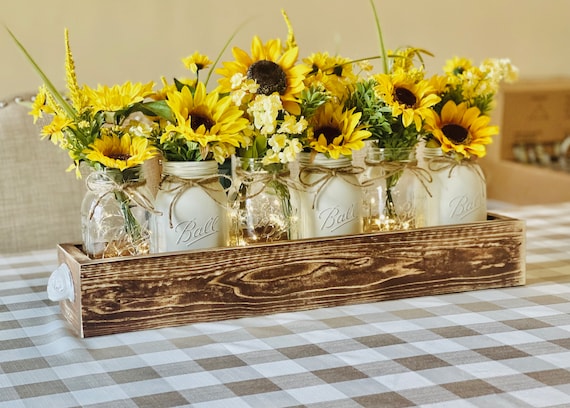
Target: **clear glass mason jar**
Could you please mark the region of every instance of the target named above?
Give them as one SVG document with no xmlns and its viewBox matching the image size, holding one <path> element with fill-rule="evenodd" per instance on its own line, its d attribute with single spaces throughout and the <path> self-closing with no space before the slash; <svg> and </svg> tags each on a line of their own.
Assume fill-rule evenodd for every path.
<svg viewBox="0 0 570 408">
<path fill-rule="evenodd" d="M 205 161 L 187 162 L 164 161 L 162 167 L 162 179 L 155 200 L 155 208 L 157 212 L 154 216 L 155 220 L 152 225 L 152 252 L 163 252 L 228 246 L 227 194 L 221 184 L 217 161 L 210 160 Z"/>
<path fill-rule="evenodd" d="M 486 183 L 484 175 L 479 165 L 476 161 L 468 159 L 456 160 L 453 153 L 446 154 L 439 148 L 432 148 L 424 147 L 420 166 L 427 170 L 431 177 L 431 181 L 428 185 L 429 194 L 425 194 L 423 214 L 425 226 L 448 225 L 483 221 L 487 219 Z"/>
<path fill-rule="evenodd" d="M 91 258 L 96 259 L 122 256 L 146 254 L 150 249 L 150 232 L 151 212 L 153 208 L 153 200 L 140 166 L 123 170 L 113 169 L 96 170 L 89 174 L 86 179 L 87 192 L 84 197 L 81 208 L 81 219 L 83 243 L 83 250 Z"/>
<path fill-rule="evenodd" d="M 264 165 L 261 159 L 236 157 L 233 175 L 232 192 L 229 199 L 230 227 L 230 245 L 241 246 L 259 243 L 265 243 L 296 239 L 298 238 L 298 199 L 295 189 L 291 188 L 290 172 L 287 164 L 277 163 Z"/>
<path fill-rule="evenodd" d="M 416 193 L 417 189 L 421 187 L 421 179 L 424 175 L 418 171 L 414 148 L 381 148 L 374 146 L 369 146 L 365 160 L 366 171 L 362 179 L 363 187 L 363 193 L 362 208 L 365 232 L 372 232 L 402 230 L 417 228 L 419 213 L 418 197 Z"/>
<path fill-rule="evenodd" d="M 337 159 L 329 158 L 323 154 L 319 153 L 313 156 L 309 153 L 301 153 L 299 161 L 299 181 L 302 188 L 301 201 L 302 238 L 308 238 L 355 234 L 362 233 L 362 219 L 360 211 L 361 201 L 361 187 L 357 177 L 359 170 L 351 165 L 351 157 L 341 156 Z"/>
</svg>

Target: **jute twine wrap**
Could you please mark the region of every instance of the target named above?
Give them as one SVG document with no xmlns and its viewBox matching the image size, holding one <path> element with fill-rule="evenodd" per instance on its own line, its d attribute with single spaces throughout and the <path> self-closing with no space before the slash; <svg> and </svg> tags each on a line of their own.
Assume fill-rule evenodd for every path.
<svg viewBox="0 0 570 408">
<path fill-rule="evenodd" d="M 452 158 L 448 157 L 437 157 L 426 160 L 428 164 L 428 169 L 433 172 L 448 171 L 448 178 L 451 178 L 453 171 L 459 166 L 465 166 L 469 168 L 473 171 L 480 177 L 482 181 L 485 181 L 485 178 L 480 167 L 475 161 L 471 160 L 464 160 L 458 161 Z"/>
<path fill-rule="evenodd" d="M 188 190 L 194 187 L 201 188 L 214 202 L 220 206 L 225 207 L 225 204 L 219 201 L 215 195 L 221 191 L 225 194 L 230 188 L 223 189 L 217 188 L 220 180 L 218 179 L 223 178 L 231 182 L 231 178 L 222 174 L 214 174 L 208 176 L 197 178 L 184 178 L 172 175 L 164 175 L 160 183 L 159 188 L 163 192 L 175 194 L 169 205 L 169 210 L 168 214 L 169 222 L 169 228 L 173 228 L 172 216 L 174 207 L 181 196 Z M 165 188 L 165 183 L 170 183 L 170 188 Z M 215 182 L 217 187 L 211 185 Z"/>
<path fill-rule="evenodd" d="M 427 185 L 433 181 L 432 177 L 429 171 L 418 166 L 416 161 L 400 161 L 396 160 L 376 161 L 371 161 L 365 160 L 366 165 L 372 167 L 380 167 L 384 170 L 384 174 L 378 177 L 373 178 L 366 181 L 370 186 L 375 180 L 384 180 L 396 175 L 406 170 L 412 173 L 420 182 L 429 196 L 433 197 Z"/>
<path fill-rule="evenodd" d="M 298 186 L 290 179 L 290 170 L 272 171 L 257 171 L 245 170 L 239 167 L 235 171 L 236 175 L 240 178 L 242 185 L 246 186 L 247 194 L 243 196 L 239 195 L 239 200 L 243 201 L 254 198 L 263 192 L 272 181 L 276 181 L 290 188 L 298 189 Z M 251 188 L 255 183 L 260 185 L 259 191 L 251 192 Z"/>
<path fill-rule="evenodd" d="M 318 187 L 313 198 L 312 209 L 315 209 L 316 201 L 322 190 L 329 182 L 337 176 L 349 184 L 358 187 L 363 187 L 358 181 L 354 182 L 354 176 L 358 175 L 364 172 L 364 168 L 351 165 L 337 168 L 332 168 L 314 165 L 316 166 L 308 166 L 300 168 L 299 176 L 299 180 L 304 187 L 311 188 L 318 185 Z M 317 179 L 311 182 L 308 181 L 304 178 L 315 174 L 320 176 Z"/>
<path fill-rule="evenodd" d="M 146 185 L 146 180 L 127 181 L 120 183 L 115 180 L 108 174 L 99 172 L 95 172 L 88 175 L 86 179 L 86 186 L 89 191 L 97 193 L 98 197 L 95 203 L 92 207 L 89 214 L 89 220 L 92 220 L 94 215 L 94 211 L 104 197 L 110 194 L 122 193 L 130 200 L 151 213 L 160 214 L 160 212 L 156 211 L 152 202 L 145 194 L 141 193 L 140 188 Z"/>
</svg>

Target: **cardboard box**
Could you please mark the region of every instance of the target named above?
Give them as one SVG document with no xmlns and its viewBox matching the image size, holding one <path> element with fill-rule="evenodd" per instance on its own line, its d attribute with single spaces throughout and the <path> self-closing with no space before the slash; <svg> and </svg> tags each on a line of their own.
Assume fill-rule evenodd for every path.
<svg viewBox="0 0 570 408">
<path fill-rule="evenodd" d="M 488 154 L 480 162 L 487 178 L 488 198 L 520 205 L 531 204 L 541 204 L 570 201 L 570 149 L 570 120 L 570 78 L 559 78 L 548 80 L 520 81 L 516 83 L 503 85 L 497 97 L 497 104 L 492 116 L 493 122 L 500 126 L 500 133 L 488 148 Z"/>
<path fill-rule="evenodd" d="M 58 247 L 59 261 L 70 270 L 74 297 L 60 302 L 61 312 L 80 337 L 87 337 L 193 323 L 228 319 L 428 295 L 521 285 L 525 284 L 525 225 L 523 221 L 490 214 L 488 220 L 477 223 L 416 229 L 407 231 L 385 232 L 293 241 L 238 247 L 219 248 L 98 260 L 89 259 L 77 245 L 63 244 Z"/>
</svg>

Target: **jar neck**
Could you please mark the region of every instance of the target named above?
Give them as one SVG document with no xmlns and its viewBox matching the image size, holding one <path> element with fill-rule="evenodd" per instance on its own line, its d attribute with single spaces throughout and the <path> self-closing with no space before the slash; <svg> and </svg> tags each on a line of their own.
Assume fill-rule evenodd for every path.
<svg viewBox="0 0 570 408">
<path fill-rule="evenodd" d="M 186 179 L 197 178 L 212 175 L 218 173 L 218 165 L 216 161 L 212 160 L 208 160 L 204 161 L 163 161 L 162 170 L 163 175 L 167 175 L 174 176 Z"/>
<path fill-rule="evenodd" d="M 97 182 L 106 183 L 113 182 L 119 184 L 130 182 L 137 182 L 145 180 L 144 174 L 142 166 L 138 165 L 133 167 L 122 170 L 113 168 L 107 168 L 99 169 L 95 170 L 88 176 L 91 181 L 97 183 Z"/>
<path fill-rule="evenodd" d="M 299 154 L 299 161 L 301 165 L 306 166 L 317 166 L 327 168 L 338 168 L 347 167 L 352 165 L 352 161 L 351 157 L 344 156 L 340 155 L 338 159 L 328 157 L 324 154 L 320 153 L 314 154 L 304 152 Z"/>
<path fill-rule="evenodd" d="M 440 147 L 424 147 L 422 152 L 424 157 L 429 159 L 432 158 L 448 156 L 448 155 L 444 153 Z"/>
<path fill-rule="evenodd" d="M 371 162 L 393 161 L 406 162 L 412 162 L 416 160 L 416 152 L 415 148 L 381 148 L 372 146 L 368 148 L 366 155 L 366 161 Z"/>
<path fill-rule="evenodd" d="M 276 163 L 264 164 L 262 158 L 248 158 L 236 156 L 235 158 L 236 162 L 236 168 L 242 171 L 251 172 L 281 173 L 288 171 L 288 164 L 284 163 Z"/>
</svg>

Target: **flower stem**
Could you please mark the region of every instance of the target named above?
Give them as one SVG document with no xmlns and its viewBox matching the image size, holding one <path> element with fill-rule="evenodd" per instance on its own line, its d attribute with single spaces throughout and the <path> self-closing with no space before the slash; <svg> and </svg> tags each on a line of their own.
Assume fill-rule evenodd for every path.
<svg viewBox="0 0 570 408">
<path fill-rule="evenodd" d="M 381 51 L 383 67 L 384 74 L 388 74 L 388 66 L 387 55 L 384 43 L 381 27 L 377 11 L 374 2 L 374 0 L 370 0 L 371 7 L 372 7 L 378 34 Z"/>
<path fill-rule="evenodd" d="M 142 236 L 140 224 L 133 214 L 130 207 L 130 200 L 124 192 L 120 191 L 115 191 L 115 196 L 120 205 L 121 212 L 125 221 L 125 231 L 131 239 L 133 244 L 138 243 Z"/>
</svg>

